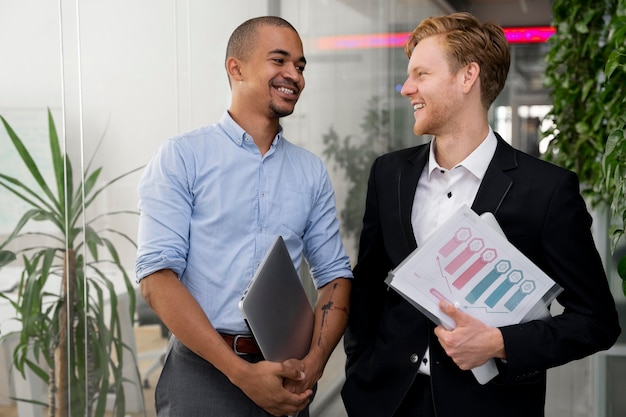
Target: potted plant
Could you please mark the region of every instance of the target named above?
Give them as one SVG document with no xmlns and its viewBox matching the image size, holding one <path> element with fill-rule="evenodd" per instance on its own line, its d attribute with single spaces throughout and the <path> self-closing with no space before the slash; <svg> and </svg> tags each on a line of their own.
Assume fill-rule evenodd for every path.
<svg viewBox="0 0 626 417">
<path fill-rule="evenodd" d="M 117 307 L 118 297 L 113 282 L 107 274 L 112 268 L 121 274 L 130 300 L 130 318 L 134 316 L 135 292 L 113 241 L 121 239 L 134 245 L 133 240 L 123 233 L 106 227 L 99 229 L 98 222 L 105 216 L 137 213 L 132 211 L 111 212 L 90 217 L 88 210 L 107 187 L 141 168 L 132 170 L 103 185 L 98 184 L 102 168 L 91 169 L 91 160 L 77 182 L 69 158 L 62 151 L 52 115 L 48 110 L 49 142 L 53 176 L 47 178 L 42 172 L 23 141 L 4 118 L 0 118 L 10 139 L 36 186 L 30 187 L 18 178 L 0 172 L 0 185 L 29 206 L 6 241 L 0 244 L 0 267 L 12 262 L 21 261 L 23 268 L 15 299 L 0 295 L 11 303 L 21 324 L 18 343 L 13 356 L 14 367 L 23 375 L 27 368 L 48 385 L 49 394 L 47 404 L 49 416 L 102 416 L 105 412 L 108 393 L 115 396 L 113 415 L 125 416 L 125 400 L 123 386 L 124 350 L 128 349 L 121 335 L 120 317 Z M 27 225 L 39 225 L 43 223 L 47 226 L 34 229 L 26 230 Z M 25 398 L 19 399 L 38 403 L 42 400 Z M 17 250 L 7 250 L 10 245 L 22 247 Z"/>
</svg>

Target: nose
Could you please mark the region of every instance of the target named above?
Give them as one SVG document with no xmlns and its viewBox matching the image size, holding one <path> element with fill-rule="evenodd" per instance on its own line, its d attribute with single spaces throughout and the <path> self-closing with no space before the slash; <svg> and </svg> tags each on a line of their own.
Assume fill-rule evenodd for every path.
<svg viewBox="0 0 626 417">
<path fill-rule="evenodd" d="M 401 90 L 400 92 L 402 96 L 408 97 L 416 92 L 416 90 L 415 86 L 410 83 L 410 79 L 408 77 L 407 79 L 402 86 Z"/>
<path fill-rule="evenodd" d="M 284 76 L 285 78 L 290 80 L 294 82 L 295 83 L 299 83 L 304 81 L 304 78 L 302 72 L 297 67 L 301 64 L 296 64 L 292 63 L 288 65 L 285 65 Z"/>
</svg>

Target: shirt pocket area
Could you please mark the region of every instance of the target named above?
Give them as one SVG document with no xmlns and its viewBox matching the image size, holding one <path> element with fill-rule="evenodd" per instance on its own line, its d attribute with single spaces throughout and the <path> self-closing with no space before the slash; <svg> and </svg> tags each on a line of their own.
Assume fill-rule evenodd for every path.
<svg viewBox="0 0 626 417">
<path fill-rule="evenodd" d="M 311 214 L 313 198 L 313 192 L 312 187 L 305 185 L 300 186 L 290 185 L 279 190 L 276 201 L 279 208 L 278 212 L 279 214 L 280 223 L 295 235 L 302 236 L 309 220 Z"/>
</svg>

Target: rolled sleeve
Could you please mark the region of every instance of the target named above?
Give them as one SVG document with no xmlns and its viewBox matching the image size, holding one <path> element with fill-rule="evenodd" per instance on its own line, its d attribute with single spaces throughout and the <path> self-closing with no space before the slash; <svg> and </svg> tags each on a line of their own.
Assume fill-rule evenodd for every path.
<svg viewBox="0 0 626 417">
<path fill-rule="evenodd" d="M 333 188 L 325 168 L 321 167 L 322 177 L 320 193 L 312 210 L 304 241 L 304 250 L 316 287 L 320 288 L 337 278 L 353 278 L 349 257 L 345 252 L 340 233 Z"/>
<path fill-rule="evenodd" d="M 173 141 L 167 141 L 160 149 L 148 165 L 138 185 L 139 205 L 138 252 L 135 267 L 137 283 L 146 276 L 163 269 L 172 269 L 180 278 L 185 270 L 189 245 L 190 220 L 193 202 L 193 197 L 190 191 L 189 183 L 194 179 L 188 177 L 188 172 L 194 172 L 189 167 L 192 158 L 185 158 L 184 154 Z"/>
</svg>

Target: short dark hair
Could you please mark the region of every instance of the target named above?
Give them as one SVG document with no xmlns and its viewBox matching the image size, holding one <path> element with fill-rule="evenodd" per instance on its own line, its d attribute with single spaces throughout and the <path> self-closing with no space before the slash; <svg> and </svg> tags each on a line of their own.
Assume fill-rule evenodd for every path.
<svg viewBox="0 0 626 417">
<path fill-rule="evenodd" d="M 269 26 L 289 28 L 297 34 L 297 30 L 288 22 L 282 18 L 275 16 L 262 16 L 247 20 L 237 27 L 231 35 L 228 42 L 226 52 L 226 59 L 233 57 L 244 61 L 248 58 L 250 51 L 254 49 L 254 45 L 257 38 L 257 32 L 260 27 L 265 26 Z"/>
<path fill-rule="evenodd" d="M 476 62 L 480 66 L 481 98 L 483 106 L 488 109 L 504 87 L 510 65 L 510 54 L 508 42 L 501 27 L 492 23 L 482 23 L 472 15 L 468 13 L 461 12 L 445 16 L 431 17 L 423 21 L 414 30 L 405 43 L 406 54 L 410 58 L 413 50 L 420 41 L 431 36 L 443 35 L 442 44 L 445 50 L 451 70 L 456 71 L 472 62 Z"/>
</svg>

